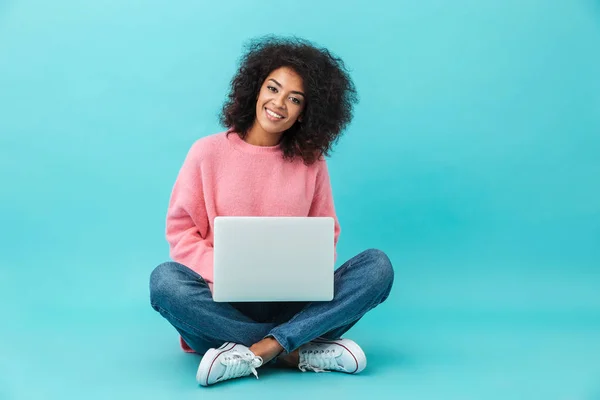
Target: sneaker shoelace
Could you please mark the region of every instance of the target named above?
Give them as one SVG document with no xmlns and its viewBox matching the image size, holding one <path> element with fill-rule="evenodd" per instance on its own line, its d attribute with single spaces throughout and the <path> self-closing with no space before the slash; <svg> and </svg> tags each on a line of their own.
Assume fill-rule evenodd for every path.
<svg viewBox="0 0 600 400">
<path fill-rule="evenodd" d="M 234 351 L 223 358 L 222 362 L 227 368 L 221 380 L 236 378 L 249 375 L 250 371 L 258 380 L 258 374 L 256 369 L 262 365 L 262 358 L 251 353 L 242 353 Z"/>
<path fill-rule="evenodd" d="M 328 370 L 340 371 L 344 369 L 337 363 L 335 354 L 333 350 L 306 350 L 298 366 L 300 370 L 304 372 L 310 370 L 316 372 L 329 372 Z"/>
</svg>

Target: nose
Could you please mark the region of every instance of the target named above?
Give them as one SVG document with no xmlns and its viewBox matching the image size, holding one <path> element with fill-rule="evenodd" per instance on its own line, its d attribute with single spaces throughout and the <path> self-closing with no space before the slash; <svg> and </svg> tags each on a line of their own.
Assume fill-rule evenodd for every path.
<svg viewBox="0 0 600 400">
<path fill-rule="evenodd" d="M 276 95 L 273 100 L 274 105 L 278 108 L 284 108 L 285 100 L 284 102 L 285 96 L 281 93 L 280 93 Z"/>
</svg>

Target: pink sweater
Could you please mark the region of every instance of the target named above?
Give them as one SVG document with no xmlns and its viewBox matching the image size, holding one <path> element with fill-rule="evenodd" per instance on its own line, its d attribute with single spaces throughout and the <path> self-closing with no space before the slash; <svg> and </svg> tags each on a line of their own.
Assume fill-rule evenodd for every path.
<svg viewBox="0 0 600 400">
<path fill-rule="evenodd" d="M 213 275 L 213 225 L 215 216 L 329 216 L 335 219 L 334 254 L 340 232 L 340 227 L 335 211 L 326 160 L 321 160 L 308 167 L 299 159 L 290 162 L 283 159 L 279 146 L 267 147 L 255 146 L 244 141 L 235 133 L 222 132 L 199 139 L 191 147 L 180 170 L 173 188 L 166 219 L 166 237 L 170 247 L 170 255 L 172 259 L 194 270 L 206 280 L 212 291 Z"/>
</svg>

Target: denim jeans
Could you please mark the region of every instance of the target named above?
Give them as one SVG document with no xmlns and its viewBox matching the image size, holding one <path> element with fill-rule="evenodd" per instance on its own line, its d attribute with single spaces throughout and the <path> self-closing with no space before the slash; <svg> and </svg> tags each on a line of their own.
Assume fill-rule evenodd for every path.
<svg viewBox="0 0 600 400">
<path fill-rule="evenodd" d="M 301 346 L 317 338 L 338 339 L 369 311 L 387 299 L 393 285 L 394 273 L 390 260 L 382 251 L 372 249 L 363 252 L 343 264 L 334 274 L 334 297 L 332 301 L 322 302 L 264 302 L 230 303 L 214 302 L 209 287 L 202 277 L 184 265 L 174 262 L 166 262 L 155 268 L 150 277 L 150 298 L 152 307 L 162 315 L 179 333 L 183 339 L 196 353 L 203 354 L 210 348 L 217 348 L 225 342 L 235 342 L 249 347 L 266 337 L 274 337 L 288 354 Z"/>
</svg>

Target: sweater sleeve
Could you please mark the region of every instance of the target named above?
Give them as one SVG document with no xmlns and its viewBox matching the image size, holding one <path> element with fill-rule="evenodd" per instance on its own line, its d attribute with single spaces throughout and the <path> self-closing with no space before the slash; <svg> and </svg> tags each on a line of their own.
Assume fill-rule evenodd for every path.
<svg viewBox="0 0 600 400">
<path fill-rule="evenodd" d="M 317 173 L 315 193 L 312 202 L 311 207 L 309 212 L 309 216 L 328 217 L 332 217 L 334 220 L 334 259 L 337 259 L 337 244 L 341 230 L 339 222 L 336 214 L 329 174 L 326 161 L 322 161 Z"/>
<path fill-rule="evenodd" d="M 209 227 L 209 221 L 205 206 L 201 168 L 201 161 L 198 150 L 198 145 L 194 144 L 188 153 L 180 170 L 172 190 L 166 218 L 166 238 L 170 247 L 170 255 L 173 260 L 186 266 L 201 275 L 207 283 L 212 284 L 213 280 L 213 247 L 206 239 Z"/>
</svg>

